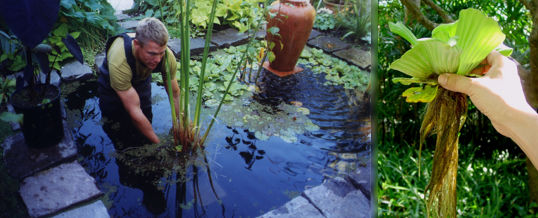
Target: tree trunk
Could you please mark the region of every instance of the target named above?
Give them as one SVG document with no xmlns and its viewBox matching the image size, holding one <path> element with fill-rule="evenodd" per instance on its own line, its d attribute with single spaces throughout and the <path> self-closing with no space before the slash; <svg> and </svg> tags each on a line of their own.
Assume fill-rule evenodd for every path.
<svg viewBox="0 0 538 218">
<path fill-rule="evenodd" d="M 520 73 L 520 78 L 521 76 L 524 91 L 526 95 L 527 101 L 536 109 L 538 106 L 538 86 L 537 88 L 538 80 L 538 9 L 537 11 L 538 4 L 538 0 L 520 0 L 521 3 L 525 5 L 530 12 L 533 23 L 532 30 L 530 35 L 528 39 L 529 40 L 530 54 L 529 61 L 530 59 L 530 72 L 525 74 Z M 530 164 L 530 162 L 527 158 L 527 169 L 529 177 L 529 183 L 528 181 L 529 188 L 530 200 L 538 203 L 538 173 L 537 169 Z"/>
</svg>

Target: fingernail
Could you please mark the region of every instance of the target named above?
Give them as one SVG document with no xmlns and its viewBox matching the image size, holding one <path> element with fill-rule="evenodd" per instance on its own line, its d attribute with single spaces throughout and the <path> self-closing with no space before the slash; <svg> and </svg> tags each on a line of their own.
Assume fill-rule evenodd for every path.
<svg viewBox="0 0 538 218">
<path fill-rule="evenodd" d="M 447 75 L 445 74 L 443 74 L 439 76 L 438 79 L 439 84 L 444 85 L 447 83 Z"/>
</svg>

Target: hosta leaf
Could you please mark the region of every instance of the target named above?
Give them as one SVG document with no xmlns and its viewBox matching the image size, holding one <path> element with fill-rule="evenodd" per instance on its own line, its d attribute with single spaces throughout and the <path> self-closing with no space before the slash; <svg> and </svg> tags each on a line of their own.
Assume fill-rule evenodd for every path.
<svg viewBox="0 0 538 218">
<path fill-rule="evenodd" d="M 461 61 L 457 73 L 461 75 L 465 75 L 473 69 L 494 49 L 502 43 L 505 37 L 496 21 L 488 17 L 478 10 L 470 8 L 460 11 L 460 17 L 458 23 L 456 34 L 457 40 L 457 47 L 461 49 L 462 53 L 460 59 Z"/>
<path fill-rule="evenodd" d="M 434 39 L 426 39 L 417 42 L 415 46 L 404 54 L 401 58 L 395 61 L 390 65 L 390 69 L 397 70 L 416 78 L 424 80 L 429 78 L 433 74 L 452 73 L 456 72 L 458 65 L 460 52 L 458 48 L 449 46 L 447 43 Z"/>
<path fill-rule="evenodd" d="M 402 93 L 402 97 L 406 97 L 406 102 L 415 103 L 422 102 L 426 103 L 432 101 L 435 97 L 437 92 L 438 86 L 433 86 L 427 85 L 423 87 L 413 87 L 409 88 Z"/>
<path fill-rule="evenodd" d="M 389 22 L 389 27 L 390 31 L 400 36 L 405 39 L 413 46 L 417 43 L 418 40 L 417 39 L 415 35 L 401 22 L 393 23 L 394 22 Z"/>
</svg>

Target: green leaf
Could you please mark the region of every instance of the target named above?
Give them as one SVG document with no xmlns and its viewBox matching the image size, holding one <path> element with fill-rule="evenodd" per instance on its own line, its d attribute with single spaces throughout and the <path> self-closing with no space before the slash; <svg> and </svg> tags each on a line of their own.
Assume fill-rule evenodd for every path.
<svg viewBox="0 0 538 218">
<path fill-rule="evenodd" d="M 278 34 L 279 32 L 279 28 L 275 26 L 271 27 L 267 30 L 273 35 L 280 35 Z"/>
<path fill-rule="evenodd" d="M 428 79 L 432 74 L 453 73 L 457 71 L 460 52 L 458 48 L 449 46 L 448 44 L 436 39 L 426 39 L 417 42 L 417 44 L 411 49 L 402 55 L 402 57 L 395 61 L 390 65 L 390 69 L 398 70 L 406 74 L 419 79 Z"/>
<path fill-rule="evenodd" d="M 501 54 L 508 57 L 509 56 L 512 54 L 513 50 L 513 49 L 505 45 L 503 44 L 505 43 L 501 43 L 495 50 Z"/>
<path fill-rule="evenodd" d="M 437 92 L 438 86 L 433 86 L 427 85 L 423 87 L 413 87 L 409 88 L 402 93 L 402 97 L 406 97 L 406 102 L 414 103 L 421 102 L 426 102 L 424 103 L 431 102 L 435 97 Z"/>
<path fill-rule="evenodd" d="M 457 25 L 458 21 L 456 21 L 456 22 L 448 24 L 442 24 L 436 27 L 432 32 L 432 38 L 434 38 L 448 43 L 451 39 L 456 36 Z"/>
<path fill-rule="evenodd" d="M 457 40 L 457 45 L 462 51 L 459 67 L 456 74 L 465 75 L 473 69 L 482 61 L 486 58 L 489 53 L 504 41 L 505 37 L 496 21 L 488 17 L 480 11 L 471 8 L 460 11 L 460 17 L 458 23 L 456 34 Z"/>
<path fill-rule="evenodd" d="M 418 40 L 417 39 L 415 35 L 401 22 L 393 23 L 394 22 L 389 22 L 389 27 L 390 31 L 400 36 L 405 39 L 413 46 L 417 43 Z"/>
<path fill-rule="evenodd" d="M 270 51 L 269 51 L 267 55 L 267 59 L 268 57 L 269 62 L 273 62 L 275 59 L 276 58 L 274 52 Z"/>
<path fill-rule="evenodd" d="M 395 77 L 397 78 L 393 78 L 392 81 L 394 83 L 400 83 L 404 85 L 419 84 L 437 85 L 437 81 L 432 79 L 428 80 L 423 80 L 416 78 L 411 78 Z"/>
<path fill-rule="evenodd" d="M 13 122 L 18 123 L 22 122 L 23 116 L 22 114 L 17 114 L 10 112 L 2 112 L 0 115 L 0 120 L 6 122 Z"/>
</svg>

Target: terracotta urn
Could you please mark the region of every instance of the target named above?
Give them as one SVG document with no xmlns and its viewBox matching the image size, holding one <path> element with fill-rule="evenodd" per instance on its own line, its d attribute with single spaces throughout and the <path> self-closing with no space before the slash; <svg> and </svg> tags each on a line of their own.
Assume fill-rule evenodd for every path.
<svg viewBox="0 0 538 218">
<path fill-rule="evenodd" d="M 268 70 L 281 77 L 302 71 L 302 69 L 296 66 L 298 60 L 301 53 L 305 46 L 311 32 L 314 23 L 316 12 L 308 0 L 281 0 L 273 2 L 270 7 L 269 13 L 267 16 L 267 33 L 266 37 L 269 47 L 275 56 L 274 60 L 264 63 L 264 67 Z M 278 33 L 273 32 L 276 28 L 271 27 L 278 27 Z"/>
</svg>

